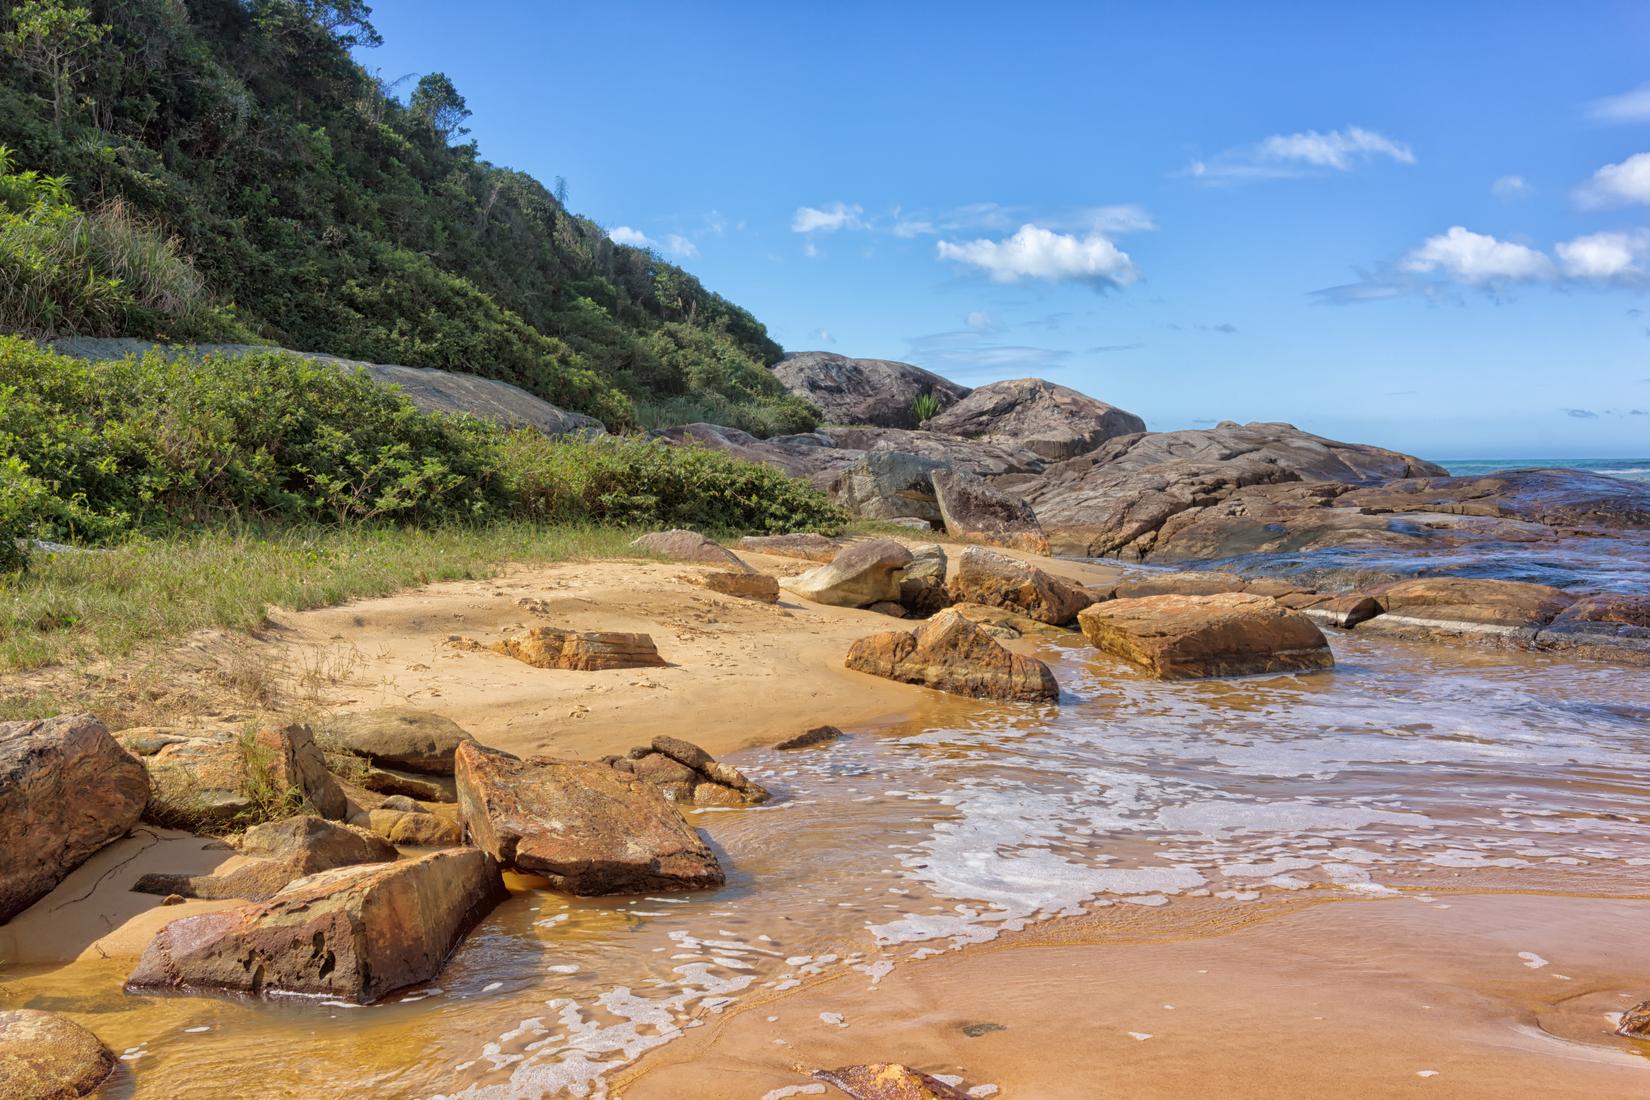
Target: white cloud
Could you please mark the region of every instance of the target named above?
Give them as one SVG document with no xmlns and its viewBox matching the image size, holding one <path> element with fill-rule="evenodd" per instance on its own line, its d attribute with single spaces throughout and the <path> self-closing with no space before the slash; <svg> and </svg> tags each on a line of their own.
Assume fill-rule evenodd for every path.
<svg viewBox="0 0 1650 1100">
<path fill-rule="evenodd" d="M 1520 175 L 1506 175 L 1495 180 L 1490 189 L 1493 196 L 1500 199 L 1512 199 L 1525 197 L 1531 193 L 1532 189 L 1528 182 Z"/>
<path fill-rule="evenodd" d="M 1255 145 L 1225 151 L 1207 160 L 1194 161 L 1185 173 L 1207 182 L 1233 182 L 1248 179 L 1289 178 L 1328 170 L 1346 172 L 1367 161 L 1384 158 L 1406 165 L 1416 164 L 1416 158 L 1409 146 L 1375 131 L 1353 126 L 1342 130 L 1270 135 Z"/>
<path fill-rule="evenodd" d="M 692 240 L 680 234 L 672 234 L 666 236 L 664 240 L 664 249 L 673 256 L 684 258 L 690 258 L 698 256 L 699 250 Z"/>
<path fill-rule="evenodd" d="M 793 216 L 791 228 L 795 233 L 835 232 L 839 230 L 861 228 L 864 224 L 861 218 L 864 209 L 856 204 L 848 204 L 838 201 L 823 208 L 799 207 Z"/>
<path fill-rule="evenodd" d="M 1650 84 L 1628 92 L 1595 100 L 1587 106 L 1586 113 L 1594 122 L 1609 123 L 1620 123 L 1650 121 Z"/>
<path fill-rule="evenodd" d="M 823 344 L 830 345 L 837 342 L 833 335 L 825 327 L 819 327 L 813 334 L 816 340 Z"/>
<path fill-rule="evenodd" d="M 1543 252 L 1517 243 L 1502 241 L 1489 235 L 1475 233 L 1455 225 L 1445 233 L 1428 239 L 1405 258 L 1402 265 L 1406 271 L 1423 274 L 1439 273 L 1473 285 L 1541 279 L 1551 275 L 1552 263 Z"/>
<path fill-rule="evenodd" d="M 819 254 L 817 247 L 812 240 L 804 242 L 803 253 L 807 258 L 816 258 Z"/>
<path fill-rule="evenodd" d="M 1554 248 L 1565 275 L 1571 278 L 1604 281 L 1628 281 L 1644 277 L 1646 272 L 1644 261 L 1650 249 L 1650 231 L 1639 230 L 1632 232 L 1600 232 L 1557 244 Z"/>
<path fill-rule="evenodd" d="M 1583 207 L 1596 208 L 1632 203 L 1650 204 L 1650 153 L 1638 153 L 1619 163 L 1606 165 L 1595 172 L 1589 181 L 1577 189 L 1576 199 Z"/>
<path fill-rule="evenodd" d="M 965 318 L 965 324 L 968 329 L 981 332 L 993 330 L 997 325 L 990 313 L 980 310 L 975 310 L 968 313 Z"/>
<path fill-rule="evenodd" d="M 982 239 L 955 243 L 943 240 L 936 244 L 939 259 L 950 260 L 980 268 L 996 282 L 1014 282 L 1024 279 L 1082 282 L 1101 287 L 1127 285 L 1139 276 L 1130 257 L 1102 235 L 1094 232 L 1081 237 L 1056 232 L 1033 224 L 1025 224 L 1013 236 L 1001 241 Z"/>
<path fill-rule="evenodd" d="M 655 243 L 640 230 L 627 226 L 619 226 L 609 230 L 607 236 L 615 243 L 641 248 L 651 248 Z"/>
</svg>

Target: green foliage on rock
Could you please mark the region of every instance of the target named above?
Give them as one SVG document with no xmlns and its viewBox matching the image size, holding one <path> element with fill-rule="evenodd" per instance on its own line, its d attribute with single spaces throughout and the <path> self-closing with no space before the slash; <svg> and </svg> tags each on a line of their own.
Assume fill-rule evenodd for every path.
<svg viewBox="0 0 1650 1100">
<path fill-rule="evenodd" d="M 57 0 L 31 0 L 0 16 L 0 32 L 16 35 L 26 8 L 74 50 L 67 82 L 36 54 L 0 53 L 0 140 L 16 150 L 19 164 L 67 181 L 68 199 L 84 211 L 118 200 L 137 224 L 166 226 L 212 292 L 258 337 L 285 346 L 359 359 L 470 372 L 517 384 L 557 404 L 600 417 L 614 430 L 634 424 L 636 402 L 654 410 L 699 405 L 750 431 L 789 430 L 817 424 L 817 410 L 789 396 L 767 368 L 782 352 L 756 319 L 651 252 L 614 244 L 599 226 L 566 210 L 564 187 L 552 192 L 528 175 L 482 161 L 474 144 L 455 144 L 468 111 L 459 90 L 439 72 L 426 75 L 405 105 L 349 52 L 378 40 L 360 0 L 86 0 L 82 8 Z M 149 328 L 197 339 L 186 327 L 150 324 L 120 334 L 146 335 Z"/>
</svg>

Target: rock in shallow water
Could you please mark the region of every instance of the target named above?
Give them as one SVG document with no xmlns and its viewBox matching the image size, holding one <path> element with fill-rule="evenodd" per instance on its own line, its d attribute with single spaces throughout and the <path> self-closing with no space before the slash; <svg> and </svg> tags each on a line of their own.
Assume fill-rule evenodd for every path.
<svg viewBox="0 0 1650 1100">
<path fill-rule="evenodd" d="M 1549 586 L 1520 582 L 1452 577 L 1431 577 L 1393 583 L 1377 587 L 1369 592 L 1381 606 L 1383 614 L 1373 623 L 1383 631 L 1417 630 L 1450 633 L 1500 633 L 1531 636 L 1575 602 L 1575 598 Z"/>
<path fill-rule="evenodd" d="M 701 747 L 676 738 L 661 735 L 654 738 L 650 745 L 635 748 L 624 758 L 605 758 L 620 772 L 645 780 L 656 786 L 672 801 L 691 804 L 724 806 L 755 805 L 768 801 L 772 797 L 768 791 L 731 766 L 717 761 Z"/>
<path fill-rule="evenodd" d="M 91 1031 L 55 1013 L 28 1009 L 0 1011 L 0 1097 L 18 1100 L 61 1100 L 89 1096 L 104 1083 L 117 1065 L 114 1055 Z"/>
<path fill-rule="evenodd" d="M 878 1063 L 815 1071 L 812 1076 L 830 1084 L 857 1100 L 969 1100 L 968 1094 L 932 1076 L 897 1063 Z"/>
<path fill-rule="evenodd" d="M 966 547 L 948 569 L 948 591 L 953 601 L 958 604 L 969 603 L 1003 608 L 1049 625 L 1065 625 L 1071 623 L 1080 611 L 1094 601 L 1094 596 L 1080 586 L 1013 557 L 978 547 Z"/>
<path fill-rule="evenodd" d="M 850 669 L 968 697 L 1027 702 L 1055 701 L 1059 688 L 1052 673 L 1042 661 L 1010 653 L 980 627 L 953 609 L 946 609 L 925 622 L 915 632 L 893 631 L 861 639 L 852 644 L 844 664 Z"/>
<path fill-rule="evenodd" d="M 1333 657 L 1321 630 L 1309 619 L 1267 597 L 1242 593 L 1225 593 L 1203 596 L 1166 595 L 1102 602 L 1083 610 L 1078 621 L 1086 637 L 1097 649 L 1135 664 L 1153 677 L 1163 680 L 1302 671 L 1333 667 Z"/>
</svg>

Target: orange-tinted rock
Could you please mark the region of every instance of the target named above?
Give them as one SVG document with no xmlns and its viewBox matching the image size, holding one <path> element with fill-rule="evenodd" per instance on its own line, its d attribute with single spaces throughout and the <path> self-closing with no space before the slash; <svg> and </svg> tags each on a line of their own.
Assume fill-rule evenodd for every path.
<svg viewBox="0 0 1650 1100">
<path fill-rule="evenodd" d="M 1044 662 L 1009 652 L 980 627 L 953 609 L 946 609 L 925 622 L 913 632 L 893 631 L 861 639 L 852 644 L 844 664 L 850 669 L 968 697 L 1030 702 L 1052 701 L 1058 697 L 1058 683 Z"/>
<path fill-rule="evenodd" d="M 834 1086 L 857 1100 L 968 1100 L 968 1094 L 929 1075 L 897 1063 L 878 1063 L 815 1071 L 813 1076 Z"/>
<path fill-rule="evenodd" d="M 654 785 L 604 764 L 536 758 L 528 761 L 468 743 L 458 749 L 456 777 L 462 816 L 475 843 L 507 867 L 547 878 L 555 888 L 583 895 L 703 888 L 722 885 L 725 877 L 713 853 Z"/>
<path fill-rule="evenodd" d="M 1634 650 L 1650 651 L 1650 595 L 1603 594 L 1581 598 L 1557 616 L 1539 635 L 1540 643 L 1583 644 L 1621 647 Z"/>
<path fill-rule="evenodd" d="M 721 594 L 775 604 L 779 598 L 779 582 L 774 576 L 748 571 L 714 571 L 694 574 L 685 577 L 691 582 Z"/>
<path fill-rule="evenodd" d="M 137 823 L 150 793 L 144 766 L 116 742 L 98 720 L 87 714 L 36 721 L 0 723 L 0 924 L 43 897 L 91 855 L 128 832 Z"/>
<path fill-rule="evenodd" d="M 1229 592 L 1242 592 L 1248 587 L 1243 579 L 1233 574 L 1209 571 L 1187 571 L 1183 572 L 1155 572 L 1136 575 L 1120 581 L 1110 589 L 1110 597 L 1116 599 L 1131 599 L 1162 595 L 1210 595 Z"/>
<path fill-rule="evenodd" d="M 341 820 L 347 812 L 347 797 L 326 764 L 325 756 L 307 726 L 295 724 L 282 727 L 264 727 L 249 736 L 216 731 L 164 738 L 148 735 L 133 743 L 140 749 L 155 746 L 153 754 L 141 757 L 152 786 L 143 819 L 162 826 L 198 829 L 210 827 L 231 828 L 256 820 L 271 792 L 291 792 L 324 817 Z"/>
<path fill-rule="evenodd" d="M 265 902 L 177 920 L 166 926 L 143 954 L 127 983 L 129 991 L 174 990 L 186 992 L 283 993 L 321 995 L 367 1004 L 395 990 L 435 977 L 462 936 L 506 895 L 495 861 L 479 850 L 464 848 L 433 852 L 416 859 L 335 869 L 297 880 Z"/>
<path fill-rule="evenodd" d="M 55 1013 L 30 1009 L 0 1010 L 0 1096 L 20 1100 L 65 1100 L 92 1095 L 109 1077 L 116 1065 L 115 1056 L 91 1031 Z"/>
<path fill-rule="evenodd" d="M 408 810 L 380 807 L 368 811 L 369 826 L 373 832 L 400 846 L 445 848 L 460 846 L 463 842 L 462 825 L 456 816 L 424 810 Z"/>
<path fill-rule="evenodd" d="M 1022 498 L 998 492 L 977 476 L 961 471 L 938 471 L 931 476 L 934 493 L 946 532 L 954 538 L 972 539 L 989 544 L 1041 554 L 1048 554 L 1049 544 L 1035 514 Z"/>
<path fill-rule="evenodd" d="M 470 734 L 449 719 L 430 711 L 411 707 L 386 707 L 332 716 L 317 726 L 316 740 L 328 751 L 342 752 L 363 757 L 381 766 L 428 774 L 452 775 L 454 750 L 461 741 L 470 739 Z"/>
<path fill-rule="evenodd" d="M 879 602 L 899 602 L 903 568 L 914 560 L 911 552 L 901 544 L 890 539 L 871 539 L 849 545 L 828 563 L 782 582 L 785 589 L 813 602 L 834 606 L 863 608 Z"/>
<path fill-rule="evenodd" d="M 240 842 L 239 853 L 249 859 L 233 869 L 195 876 L 160 873 L 144 874 L 132 888 L 135 892 L 205 899 L 242 898 L 256 901 L 268 898 L 295 880 L 324 870 L 360 864 L 389 862 L 398 858 L 394 845 L 370 831 L 309 816 L 296 816 L 247 829 Z"/>
<path fill-rule="evenodd" d="M 659 667 L 665 665 L 649 635 L 638 633 L 586 631 L 581 633 L 548 626 L 532 628 L 524 634 L 502 640 L 488 648 L 538 668 L 583 671 L 589 671 L 641 667 Z"/>
<path fill-rule="evenodd" d="M 1382 614 L 1382 609 L 1375 597 L 1359 594 L 1351 594 L 1335 597 L 1321 597 L 1299 609 L 1310 617 L 1344 629 L 1349 629 Z"/>
<path fill-rule="evenodd" d="M 1323 634 L 1310 619 L 1267 598 L 1238 592 L 1201 596 L 1166 595 L 1102 602 L 1084 610 L 1078 619 L 1085 635 L 1097 649 L 1135 664 L 1156 679 L 1175 679 L 1301 671 L 1333 667 L 1333 657 Z"/>
<path fill-rule="evenodd" d="M 1512 633 L 1534 631 L 1551 622 L 1574 602 L 1574 597 L 1549 586 L 1521 582 L 1452 577 L 1432 577 L 1395 582 L 1370 591 L 1384 611 L 1379 624 L 1383 629 L 1408 628 L 1467 633 Z"/>
<path fill-rule="evenodd" d="M 1617 1029 L 1617 1034 L 1634 1039 L 1650 1039 L 1650 1001 L 1644 1001 L 1623 1013 Z"/>
<path fill-rule="evenodd" d="M 948 572 L 948 590 L 954 602 L 1001 607 L 1052 626 L 1070 624 L 1082 609 L 1094 601 L 1093 595 L 1076 583 L 1049 574 L 1037 567 L 1008 556 L 978 547 L 967 547 L 955 559 Z"/>
</svg>

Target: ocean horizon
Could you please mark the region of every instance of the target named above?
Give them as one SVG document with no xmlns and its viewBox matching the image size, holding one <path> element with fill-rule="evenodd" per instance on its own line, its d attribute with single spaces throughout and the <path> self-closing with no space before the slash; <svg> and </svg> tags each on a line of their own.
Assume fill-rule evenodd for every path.
<svg viewBox="0 0 1650 1100">
<path fill-rule="evenodd" d="M 1534 468 L 1564 468 L 1584 470 L 1632 481 L 1650 481 L 1650 458 L 1621 459 L 1527 458 L 1483 459 L 1435 460 L 1454 476 L 1473 476 L 1511 469 Z"/>
</svg>

